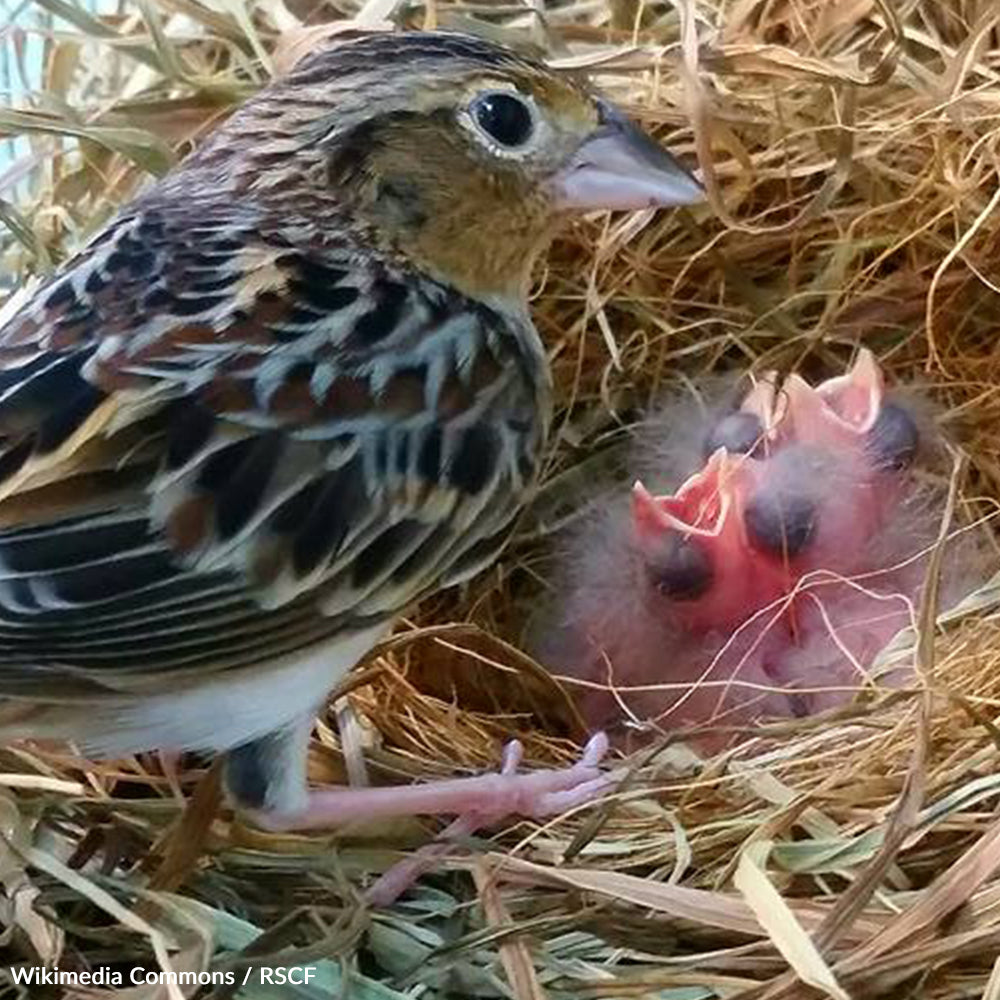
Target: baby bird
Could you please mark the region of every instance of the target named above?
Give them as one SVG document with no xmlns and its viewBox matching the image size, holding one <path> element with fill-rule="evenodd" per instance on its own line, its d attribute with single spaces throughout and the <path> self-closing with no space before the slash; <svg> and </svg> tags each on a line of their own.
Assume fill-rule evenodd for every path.
<svg viewBox="0 0 1000 1000">
<path fill-rule="evenodd" d="M 898 630 L 910 625 L 943 509 L 944 493 L 916 481 L 913 466 L 933 447 L 933 430 L 922 427 L 917 410 L 887 395 L 875 357 L 863 350 L 849 373 L 812 387 L 797 374 L 779 384 L 774 374 L 757 381 L 734 408 L 712 414 L 686 450 L 667 438 L 659 452 L 683 470 L 702 462 L 674 493 L 654 497 L 638 482 L 628 504 L 618 505 L 582 530 L 564 567 L 570 580 L 569 596 L 542 644 L 541 657 L 558 672 L 589 682 L 580 702 L 590 723 L 607 726 L 630 716 L 669 728 L 713 722 L 742 724 L 761 716 L 803 715 L 842 703 L 868 680 L 867 668 Z M 951 585 L 944 592 L 951 601 L 961 596 Z"/>
<path fill-rule="evenodd" d="M 448 33 L 381 33 L 324 45 L 252 99 L 177 169 L 135 200 L 0 327 L 0 738 L 69 738 L 93 755 L 196 749 L 225 753 L 224 783 L 235 802 L 268 826 L 300 828 L 406 814 L 545 815 L 586 800 L 604 787 L 598 766 L 605 742 L 597 736 L 574 769 L 521 775 L 511 773 L 396 789 L 306 789 L 306 750 L 313 717 L 330 690 L 422 595 L 466 579 L 495 560 L 535 479 L 550 425 L 551 389 L 545 351 L 529 318 L 526 296 L 533 262 L 571 212 L 678 205 L 701 199 L 701 187 L 676 161 L 582 81 L 478 38 Z"/>
</svg>

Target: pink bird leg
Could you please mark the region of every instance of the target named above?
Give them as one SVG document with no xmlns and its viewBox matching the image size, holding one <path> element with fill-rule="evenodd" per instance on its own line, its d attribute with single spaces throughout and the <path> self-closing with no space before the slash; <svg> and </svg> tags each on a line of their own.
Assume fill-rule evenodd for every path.
<svg viewBox="0 0 1000 1000">
<path fill-rule="evenodd" d="M 360 821 L 368 821 L 419 815 L 480 816 L 477 826 L 511 815 L 538 818 L 553 816 L 587 802 L 605 792 L 614 779 L 600 772 L 599 765 L 608 748 L 608 742 L 603 733 L 598 733 L 588 742 L 580 761 L 568 768 L 517 774 L 508 764 L 520 761 L 521 747 L 516 741 L 505 748 L 505 765 L 499 774 L 436 781 L 415 785 L 356 789 L 340 787 L 310 791 L 307 804 L 294 812 L 269 812 L 257 818 L 261 824 L 276 830 L 305 830 Z"/>
<path fill-rule="evenodd" d="M 614 780 L 596 770 L 608 748 L 607 737 L 600 733 L 589 741 L 579 762 L 571 768 L 561 771 L 540 772 L 519 778 L 516 773 L 524 751 L 518 740 L 505 746 L 501 770 L 498 775 L 462 780 L 481 783 L 478 789 L 465 789 L 461 815 L 443 831 L 434 843 L 427 845 L 383 874 L 367 891 L 366 898 L 372 905 L 384 906 L 395 900 L 434 865 L 450 848 L 449 842 L 467 837 L 484 827 L 490 826 L 515 813 L 540 818 L 559 814 L 586 803 L 612 787 Z M 479 789 L 500 786 L 500 795 L 483 795 Z M 536 780 L 529 788 L 523 784 L 524 777 Z M 522 784 L 511 793 L 512 784 L 520 780 Z"/>
<path fill-rule="evenodd" d="M 608 738 L 601 732 L 590 738 L 579 761 L 571 767 L 517 774 L 522 755 L 521 743 L 514 741 L 505 748 L 501 771 L 496 774 L 383 788 L 359 788 L 339 787 L 303 791 L 304 803 L 301 807 L 281 809 L 269 808 L 252 812 L 257 825 L 273 831 L 302 830 L 420 815 L 450 815 L 458 817 L 433 845 L 386 873 L 373 887 L 371 901 L 380 905 L 391 902 L 427 870 L 447 847 L 447 841 L 513 816 L 541 819 L 556 816 L 594 800 L 617 785 L 618 775 L 602 772 L 600 765 L 608 749 Z M 298 732 L 304 749 L 308 726 Z"/>
</svg>

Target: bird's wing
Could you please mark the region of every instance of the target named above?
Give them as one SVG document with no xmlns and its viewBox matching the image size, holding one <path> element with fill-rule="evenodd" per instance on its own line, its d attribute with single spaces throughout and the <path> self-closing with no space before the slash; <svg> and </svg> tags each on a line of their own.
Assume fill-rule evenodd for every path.
<svg viewBox="0 0 1000 1000">
<path fill-rule="evenodd" d="M 295 248 L 260 219 L 235 220 L 190 210 L 179 220 L 154 204 L 122 216 L 0 330 L 0 694 L 34 696 L 96 686 L 122 687 L 192 671 L 215 671 L 258 662 L 336 631 L 386 620 L 430 588 L 475 571 L 494 554 L 512 525 L 517 497 L 532 478 L 541 433 L 536 416 L 541 378 L 524 352 L 524 335 L 504 317 L 437 285 L 342 247 Z M 65 689 L 52 685 L 52 670 L 68 680 Z"/>
</svg>

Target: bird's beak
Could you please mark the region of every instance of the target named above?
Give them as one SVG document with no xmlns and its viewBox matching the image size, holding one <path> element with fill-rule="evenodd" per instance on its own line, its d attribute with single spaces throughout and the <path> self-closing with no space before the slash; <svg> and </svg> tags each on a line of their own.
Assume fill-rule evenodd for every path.
<svg viewBox="0 0 1000 1000">
<path fill-rule="evenodd" d="M 601 124 L 578 148 L 568 163 L 554 178 L 554 191 L 557 208 L 564 211 L 629 210 L 690 204 L 703 200 L 706 193 L 699 181 L 665 150 L 619 111 L 605 102 L 598 102 Z"/>
<path fill-rule="evenodd" d="M 744 456 L 731 456 L 721 447 L 708 460 L 702 468 L 688 478 L 674 494 L 653 497 L 641 482 L 635 482 L 632 491 L 632 510 L 635 533 L 640 543 L 651 542 L 669 532 L 708 537 L 720 536 L 724 530 L 734 505 L 741 471 L 745 461 Z"/>
<path fill-rule="evenodd" d="M 880 413 L 885 391 L 883 375 L 872 352 L 866 348 L 862 348 L 852 369 L 845 375 L 829 379 L 817 386 L 816 392 L 828 405 L 837 419 L 860 432 L 866 432 L 873 427 Z"/>
</svg>

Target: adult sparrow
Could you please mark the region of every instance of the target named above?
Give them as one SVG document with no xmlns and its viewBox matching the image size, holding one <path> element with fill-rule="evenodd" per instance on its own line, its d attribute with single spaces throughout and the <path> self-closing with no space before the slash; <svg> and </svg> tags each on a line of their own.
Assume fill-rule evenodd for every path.
<svg viewBox="0 0 1000 1000">
<path fill-rule="evenodd" d="M 591 797 L 601 786 L 599 736 L 573 769 L 522 775 L 510 773 L 393 789 L 306 789 L 306 750 L 314 715 L 330 690 L 421 596 L 468 578 L 496 559 L 536 478 L 550 423 L 551 387 L 544 348 L 529 318 L 526 295 L 533 262 L 570 212 L 678 205 L 700 199 L 701 187 L 676 161 L 581 80 L 476 37 L 431 32 L 374 34 L 324 45 L 245 104 L 192 155 L 128 206 L 1 326 L 0 343 L 0 737 L 68 737 L 93 756 L 191 748 L 225 753 L 224 781 L 235 802 L 275 828 L 414 813 L 547 814 Z"/>
</svg>

